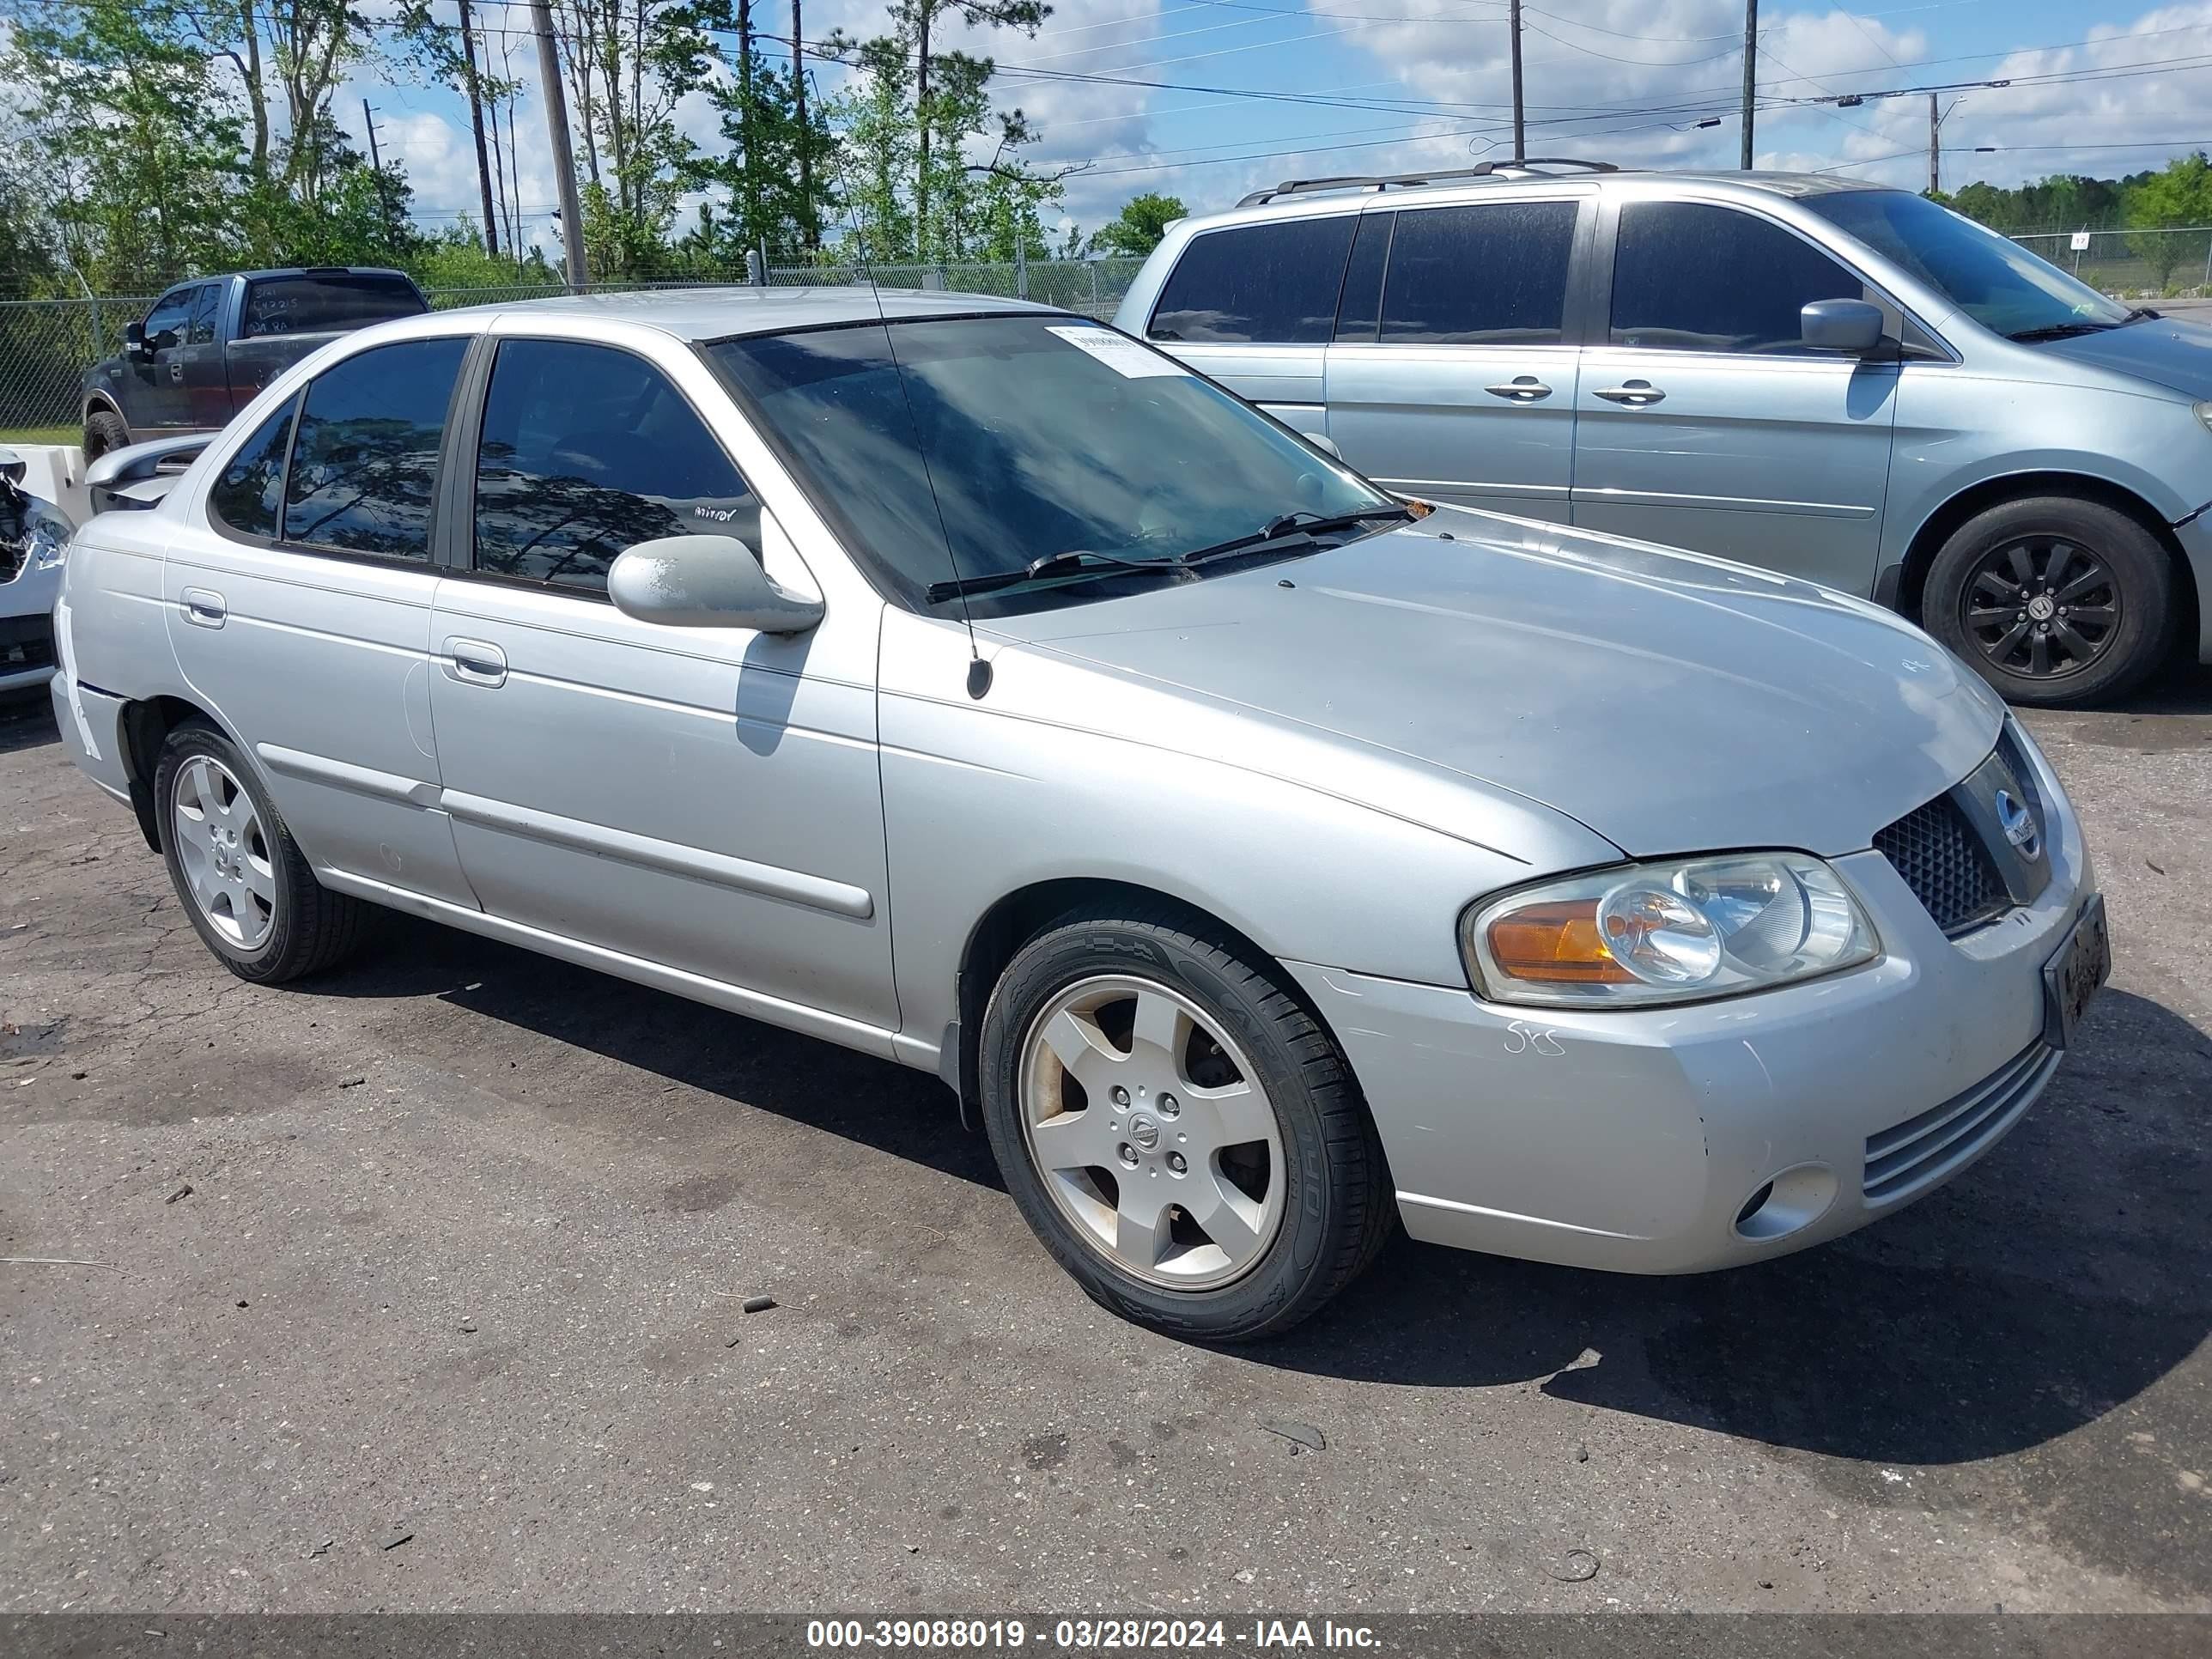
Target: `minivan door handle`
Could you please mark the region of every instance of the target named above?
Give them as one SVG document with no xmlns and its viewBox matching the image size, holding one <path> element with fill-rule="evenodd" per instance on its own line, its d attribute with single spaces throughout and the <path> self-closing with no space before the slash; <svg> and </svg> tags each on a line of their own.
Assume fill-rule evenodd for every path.
<svg viewBox="0 0 2212 1659">
<path fill-rule="evenodd" d="M 459 683 L 495 688 L 503 684 L 507 674 L 507 664 L 502 650 L 491 643 L 459 637 L 449 637 L 442 643 L 447 676 Z"/>
<path fill-rule="evenodd" d="M 195 625 L 212 629 L 221 629 L 227 619 L 227 605 L 222 594 L 201 587 L 185 587 L 179 591 L 179 600 L 181 611 L 185 621 Z"/>
<path fill-rule="evenodd" d="M 1595 389 L 1595 395 L 1604 399 L 1634 407 L 1648 406 L 1662 401 L 1666 394 L 1643 379 L 1629 380 L 1618 387 Z"/>
<path fill-rule="evenodd" d="M 1485 389 L 1492 395 L 1515 402 L 1525 404 L 1538 401 L 1551 395 L 1553 389 L 1533 376 L 1523 374 L 1507 383 L 1492 384 Z"/>
</svg>

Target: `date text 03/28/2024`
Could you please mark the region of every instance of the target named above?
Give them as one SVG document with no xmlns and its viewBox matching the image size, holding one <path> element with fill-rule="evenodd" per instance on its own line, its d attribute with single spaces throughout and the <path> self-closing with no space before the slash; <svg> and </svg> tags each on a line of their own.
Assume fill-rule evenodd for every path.
<svg viewBox="0 0 2212 1659">
<path fill-rule="evenodd" d="M 1382 1644 L 1370 1627 L 1305 1620 L 1255 1620 L 1248 1626 L 1234 1626 L 1222 1620 L 1112 1619 L 1060 1619 L 1048 1627 L 1013 1619 L 939 1619 L 810 1620 L 805 1630 L 808 1648 L 859 1650 L 1050 1647 L 1066 1650 L 1172 1650 L 1218 1649 L 1230 1644 L 1252 1648 L 1374 1650 Z"/>
</svg>

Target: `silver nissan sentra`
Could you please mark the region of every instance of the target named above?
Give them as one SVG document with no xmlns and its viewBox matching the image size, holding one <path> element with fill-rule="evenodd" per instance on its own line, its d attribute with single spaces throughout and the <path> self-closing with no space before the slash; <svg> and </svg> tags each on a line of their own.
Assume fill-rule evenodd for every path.
<svg viewBox="0 0 2212 1659">
<path fill-rule="evenodd" d="M 332 969 L 374 905 L 410 912 L 939 1073 L 988 1132 L 1012 1197 L 1048 1249 L 1103 1304 L 1164 1331 L 1219 1340 L 1284 1331 L 1350 1284 L 1389 1233 L 1575 1266 L 1671 1273 L 1750 1262 L 1836 1237 L 1924 1194 L 1990 1148 L 2044 1088 L 2109 963 L 2104 917 L 2078 819 L 2037 748 L 1974 673 L 1893 615 L 1793 578 L 1562 526 L 1398 499 L 1166 356 L 1083 317 L 963 295 L 743 290 L 568 300 L 416 318 L 346 336 L 287 372 L 145 510 L 94 516 L 66 552 L 52 701 L 76 763 L 136 814 L 202 939 L 240 977 L 270 984 Z M 106 457 L 95 486 L 143 499 L 159 447 Z"/>
</svg>

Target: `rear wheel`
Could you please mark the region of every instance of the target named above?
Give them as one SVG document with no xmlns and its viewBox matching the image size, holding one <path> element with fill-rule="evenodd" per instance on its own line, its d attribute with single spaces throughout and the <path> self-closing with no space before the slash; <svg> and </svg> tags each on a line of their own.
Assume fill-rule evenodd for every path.
<svg viewBox="0 0 2212 1659">
<path fill-rule="evenodd" d="M 1122 1316 L 1172 1334 L 1204 1340 L 1243 1340 L 1280 1334 L 1319 1310 L 1364 1267 L 1387 1237 L 1393 1208 L 1382 1153 L 1347 1065 L 1330 1039 L 1266 965 L 1166 915 L 1066 919 L 1022 948 L 997 983 L 984 1018 L 980 1055 L 984 1122 L 1011 1193 L 1039 1239 L 1093 1298 Z"/>
<path fill-rule="evenodd" d="M 85 418 L 82 450 L 88 462 L 104 454 L 129 447 L 131 435 L 126 424 L 118 415 L 106 410 L 95 410 Z"/>
<path fill-rule="evenodd" d="M 2114 508 L 2075 497 L 2049 496 L 2007 502 L 1975 516 L 1946 541 L 1929 571 L 1923 607 L 1924 624 L 2011 702 L 2062 706 L 2112 697 L 2133 686 L 2158 665 L 2166 650 L 2172 611 L 2172 571 L 2166 550 L 2144 526 Z"/>
</svg>

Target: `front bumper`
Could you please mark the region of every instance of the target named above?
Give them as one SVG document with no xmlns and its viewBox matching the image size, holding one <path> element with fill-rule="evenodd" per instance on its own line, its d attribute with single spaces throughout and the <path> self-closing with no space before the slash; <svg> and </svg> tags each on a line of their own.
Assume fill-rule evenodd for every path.
<svg viewBox="0 0 2212 1659">
<path fill-rule="evenodd" d="M 58 659 L 52 614 L 60 587 L 61 567 L 25 567 L 10 580 L 0 583 L 0 694 L 42 685 L 53 677 Z"/>
<path fill-rule="evenodd" d="M 1702 1272 L 1780 1255 L 1846 1233 L 1929 1192 L 1974 1162 L 2019 1121 L 2057 1067 L 2058 1054 L 2044 1047 L 2045 965 L 2095 891 L 2077 817 L 2038 756 L 2052 879 L 2034 902 L 1954 941 L 1945 937 L 1886 858 L 1871 851 L 1834 861 L 1875 921 L 1886 955 L 1866 968 L 1750 997 L 1631 1012 L 1518 1008 L 1482 1002 L 1468 989 L 1380 979 L 1310 964 L 1288 964 L 1345 1048 L 1370 1107 L 1395 1176 L 1407 1231 L 1430 1242 L 1568 1265 L 1649 1273 Z M 1739 1226 L 1740 1214 L 1771 1182 L 1765 1201 Z"/>
</svg>

